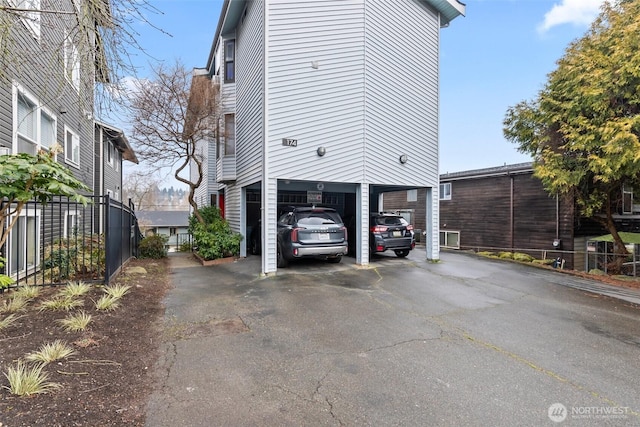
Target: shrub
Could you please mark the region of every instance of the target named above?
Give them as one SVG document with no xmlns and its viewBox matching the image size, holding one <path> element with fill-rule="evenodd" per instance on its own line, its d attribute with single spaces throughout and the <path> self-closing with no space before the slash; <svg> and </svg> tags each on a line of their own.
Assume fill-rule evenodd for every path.
<svg viewBox="0 0 640 427">
<path fill-rule="evenodd" d="M 75 237 L 59 239 L 45 248 L 45 254 L 43 266 L 45 270 L 45 275 L 48 279 L 67 280 L 78 280 L 89 277 L 100 277 L 104 274 L 105 262 L 105 242 L 103 237 L 99 235 L 89 235 L 82 237 L 76 235 Z"/>
<path fill-rule="evenodd" d="M 167 250 L 165 245 L 168 240 L 168 236 L 158 235 L 152 235 L 154 236 L 149 236 L 142 239 L 139 245 L 139 254 L 141 258 L 145 258 L 158 259 L 163 258 L 167 256 Z"/>
<path fill-rule="evenodd" d="M 221 215 L 219 209 L 214 207 L 204 207 L 198 210 L 206 223 L 203 224 L 198 221 L 193 213 L 189 219 L 189 230 L 193 237 L 194 241 L 194 245 L 197 249 L 197 253 L 205 260 L 211 260 L 231 256 L 235 256 L 239 255 L 240 249 L 240 243 L 243 238 L 241 234 L 233 232 L 225 219 Z"/>
<path fill-rule="evenodd" d="M 531 262 L 535 260 L 535 258 L 527 254 L 521 253 L 514 253 L 513 255 L 513 259 L 517 261 L 524 262 Z"/>
</svg>

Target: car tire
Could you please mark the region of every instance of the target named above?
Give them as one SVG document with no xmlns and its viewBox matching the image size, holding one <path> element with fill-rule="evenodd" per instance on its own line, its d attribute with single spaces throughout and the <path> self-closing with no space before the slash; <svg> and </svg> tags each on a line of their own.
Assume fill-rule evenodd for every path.
<svg viewBox="0 0 640 427">
<path fill-rule="evenodd" d="M 327 258 L 327 261 L 330 263 L 336 263 L 336 264 L 341 262 L 343 256 L 339 255 L 335 257 L 331 257 Z"/>
<path fill-rule="evenodd" d="M 397 257 L 403 258 L 407 256 L 409 254 L 410 250 L 408 249 L 404 249 L 402 250 L 395 250 L 395 253 Z"/>
<path fill-rule="evenodd" d="M 280 244 L 278 244 L 277 247 L 277 267 L 280 268 L 285 268 L 288 266 L 288 262 L 286 258 L 283 255 Z"/>
</svg>

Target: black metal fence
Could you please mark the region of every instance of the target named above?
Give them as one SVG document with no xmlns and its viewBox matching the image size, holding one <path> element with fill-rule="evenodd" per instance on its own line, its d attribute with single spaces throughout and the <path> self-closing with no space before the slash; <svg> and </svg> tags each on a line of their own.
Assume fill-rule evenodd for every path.
<svg viewBox="0 0 640 427">
<path fill-rule="evenodd" d="M 35 202 L 28 202 L 19 213 L 13 214 L 2 227 L 6 227 L 15 219 L 15 223 L 1 252 L 6 261 L 3 273 L 15 280 L 12 286 L 25 285 L 48 285 L 63 284 L 72 281 L 107 283 L 118 273 L 123 265 L 132 257 L 137 255 L 138 244 L 141 236 L 132 202 L 126 205 L 112 199 L 108 196 L 89 196 L 90 203 L 85 206 L 68 198 L 59 198 L 46 204 Z"/>
</svg>

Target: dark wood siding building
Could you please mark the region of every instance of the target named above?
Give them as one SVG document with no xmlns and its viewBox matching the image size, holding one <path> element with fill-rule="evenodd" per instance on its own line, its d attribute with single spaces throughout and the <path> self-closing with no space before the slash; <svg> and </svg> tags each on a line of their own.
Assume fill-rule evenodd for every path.
<svg viewBox="0 0 640 427">
<path fill-rule="evenodd" d="M 533 176 L 533 171 L 530 163 L 521 164 L 481 170 L 441 175 L 441 185 L 448 185 L 450 198 L 440 200 L 440 232 L 457 231 L 459 247 L 481 250 L 511 250 L 528 253 L 537 257 L 541 255 L 552 256 L 562 256 L 558 251 L 574 251 L 574 203 L 549 195 L 544 189 L 541 182 Z M 573 260 L 563 255 L 569 268 L 573 268 Z"/>
</svg>

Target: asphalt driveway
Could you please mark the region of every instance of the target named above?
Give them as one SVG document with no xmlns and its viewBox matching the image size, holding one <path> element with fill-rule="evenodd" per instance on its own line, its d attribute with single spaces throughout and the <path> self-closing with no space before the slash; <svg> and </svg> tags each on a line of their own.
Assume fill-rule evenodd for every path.
<svg viewBox="0 0 640 427">
<path fill-rule="evenodd" d="M 409 258 L 375 257 L 369 269 L 360 268 L 347 258 L 338 266 L 309 260 L 280 271 L 273 277 L 260 277 L 260 258 L 251 257 L 232 263 L 203 267 L 182 255 L 172 256 L 173 290 L 167 295 L 163 355 L 156 369 L 159 384 L 148 405 L 148 426 L 364 425 L 381 426 L 412 425 L 526 426 L 555 425 L 640 425 L 640 309 L 634 303 L 581 290 L 599 284 L 558 273 L 459 253 L 444 252 L 440 263 L 426 262 L 422 251 L 413 251 Z M 640 298 L 637 292 L 628 291 L 627 299 Z"/>
</svg>

